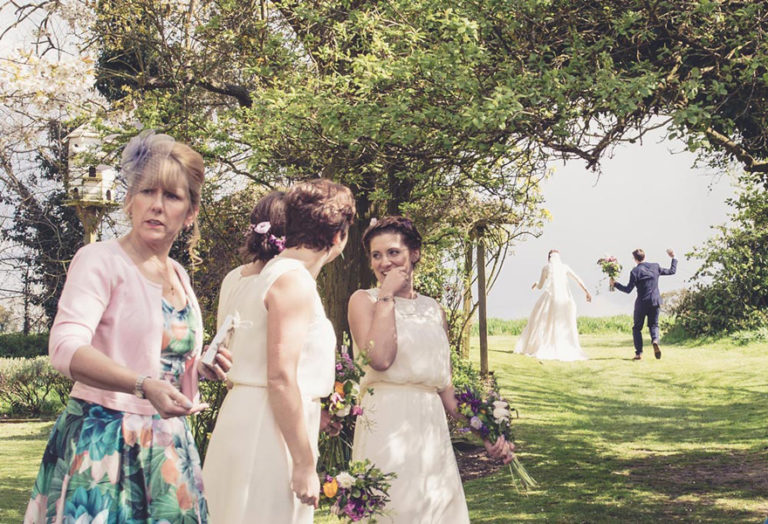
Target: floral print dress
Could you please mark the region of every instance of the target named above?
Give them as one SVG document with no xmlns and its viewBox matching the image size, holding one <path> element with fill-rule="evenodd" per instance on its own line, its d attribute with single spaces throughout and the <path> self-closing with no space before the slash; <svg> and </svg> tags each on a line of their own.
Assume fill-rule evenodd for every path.
<svg viewBox="0 0 768 524">
<path fill-rule="evenodd" d="M 204 523 L 208 521 L 208 509 L 203 493 L 200 458 L 185 417 L 163 419 L 158 415 L 147 416 L 118 411 L 71 397 L 64 411 L 57 420 L 46 448 L 24 521 L 30 523 Z M 161 361 L 162 378 L 178 387 L 189 357 L 194 348 L 196 319 L 190 305 L 178 311 L 163 299 L 162 307 L 164 322 Z"/>
</svg>

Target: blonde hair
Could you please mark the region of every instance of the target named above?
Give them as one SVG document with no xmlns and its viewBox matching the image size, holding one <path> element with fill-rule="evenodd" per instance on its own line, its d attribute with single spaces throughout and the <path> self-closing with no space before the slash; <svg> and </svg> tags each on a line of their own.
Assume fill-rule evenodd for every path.
<svg viewBox="0 0 768 524">
<path fill-rule="evenodd" d="M 132 199 L 141 189 L 159 187 L 165 189 L 176 189 L 181 179 L 187 182 L 189 200 L 192 209 L 199 210 L 201 202 L 201 191 L 204 180 L 204 161 L 202 155 L 183 143 L 176 142 L 166 135 L 157 135 L 153 133 L 143 132 L 129 142 L 123 155 L 123 162 L 127 187 L 125 205 L 129 206 Z M 194 264 L 202 261 L 193 251 L 200 239 L 200 234 L 197 218 L 195 218 L 190 236 L 187 241 L 189 254 Z M 135 155 L 135 148 L 140 148 L 140 161 L 126 158 L 126 153 Z M 134 141 L 139 140 L 138 146 Z"/>
</svg>

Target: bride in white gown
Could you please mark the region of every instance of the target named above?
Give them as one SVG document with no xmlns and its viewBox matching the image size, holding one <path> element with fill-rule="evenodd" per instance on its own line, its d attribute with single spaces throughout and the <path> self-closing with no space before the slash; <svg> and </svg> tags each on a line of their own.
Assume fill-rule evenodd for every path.
<svg viewBox="0 0 768 524">
<path fill-rule="evenodd" d="M 551 250 L 548 255 L 549 263 L 543 267 L 539 281 L 533 284 L 532 289 L 538 288 L 544 290 L 542 295 L 534 306 L 527 324 L 516 345 L 515 352 L 535 357 L 542 360 L 554 360 L 567 361 L 584 360 L 588 358 L 579 344 L 576 317 L 576 306 L 568 284 L 568 277 L 573 279 L 585 293 L 587 302 L 591 302 L 591 296 L 581 279 L 566 265 L 562 263 L 559 251 Z"/>
</svg>

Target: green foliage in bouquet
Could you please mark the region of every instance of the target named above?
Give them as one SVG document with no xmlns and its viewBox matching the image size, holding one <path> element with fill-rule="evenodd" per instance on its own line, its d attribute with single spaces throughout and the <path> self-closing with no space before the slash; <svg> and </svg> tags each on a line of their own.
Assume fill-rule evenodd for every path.
<svg viewBox="0 0 768 524">
<path fill-rule="evenodd" d="M 388 492 L 391 484 L 391 480 L 397 477 L 394 473 L 384 473 L 367 460 L 351 462 L 348 467 L 342 471 L 330 469 L 321 474 L 322 493 L 320 501 L 321 505 L 327 505 L 333 515 L 348 522 L 356 522 L 366 517 L 370 522 L 376 522 L 375 517 L 383 514 L 384 508 L 390 499 Z"/>
</svg>

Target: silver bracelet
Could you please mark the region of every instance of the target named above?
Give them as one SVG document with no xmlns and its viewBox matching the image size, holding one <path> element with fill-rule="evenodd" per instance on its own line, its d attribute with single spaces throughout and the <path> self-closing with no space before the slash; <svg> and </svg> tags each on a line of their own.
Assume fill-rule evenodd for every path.
<svg viewBox="0 0 768 524">
<path fill-rule="evenodd" d="M 144 381 L 149 377 L 146 375 L 139 375 L 136 380 L 134 390 L 134 395 L 140 399 L 145 399 L 145 393 L 143 387 Z"/>
</svg>

